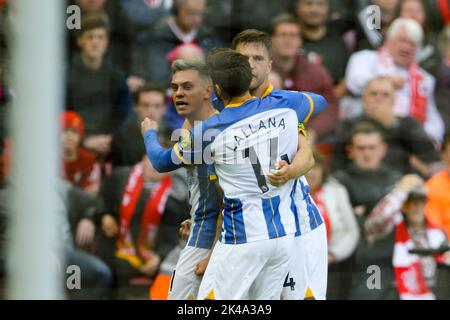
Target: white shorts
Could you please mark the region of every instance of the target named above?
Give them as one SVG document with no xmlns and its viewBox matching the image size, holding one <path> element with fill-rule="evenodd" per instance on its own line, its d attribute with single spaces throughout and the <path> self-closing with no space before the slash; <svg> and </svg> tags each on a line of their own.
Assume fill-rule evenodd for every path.
<svg viewBox="0 0 450 320">
<path fill-rule="evenodd" d="M 292 255 L 291 264 L 288 275 L 285 278 L 281 298 L 287 300 L 302 300 L 306 297 L 312 296 L 317 300 L 325 300 L 327 287 L 328 259 L 328 250 L 325 223 L 311 231 L 295 238 L 294 254 Z"/>
<path fill-rule="evenodd" d="M 193 300 L 197 297 L 202 277 L 195 274 L 196 265 L 202 260 L 206 258 L 211 250 L 207 249 L 199 248 L 187 246 L 181 251 L 180 256 L 172 275 L 169 289 L 168 300 Z"/>
<path fill-rule="evenodd" d="M 290 260 L 294 239 L 293 235 L 289 235 L 279 238 L 234 245 L 217 242 L 213 251 L 210 261 L 203 278 L 199 291 L 198 299 L 237 300 L 269 300 L 280 299 L 282 287 L 280 285 L 284 279 L 288 270 L 290 264 Z"/>
</svg>

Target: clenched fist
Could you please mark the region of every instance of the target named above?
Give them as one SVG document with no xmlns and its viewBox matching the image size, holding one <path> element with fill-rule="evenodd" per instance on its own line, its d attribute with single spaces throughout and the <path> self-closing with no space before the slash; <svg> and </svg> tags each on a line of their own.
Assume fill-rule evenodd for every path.
<svg viewBox="0 0 450 320">
<path fill-rule="evenodd" d="M 141 133 L 143 137 L 145 133 L 145 132 L 149 130 L 153 129 L 158 131 L 158 123 L 155 121 L 147 117 L 142 121 L 141 126 Z"/>
</svg>

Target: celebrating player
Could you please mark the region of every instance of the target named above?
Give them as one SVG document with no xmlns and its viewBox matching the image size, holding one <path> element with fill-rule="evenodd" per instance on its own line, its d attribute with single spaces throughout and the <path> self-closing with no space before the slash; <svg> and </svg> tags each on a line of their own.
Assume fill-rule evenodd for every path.
<svg viewBox="0 0 450 320">
<path fill-rule="evenodd" d="M 296 183 L 295 203 L 299 218 L 299 225 L 296 234 L 296 244 L 293 253 L 292 266 L 283 285 L 283 299 L 301 299 L 305 298 L 325 299 L 326 295 L 328 259 L 326 231 L 321 215 L 310 195 L 308 183 L 303 175 L 311 169 L 315 162 L 311 163 L 312 151 L 306 137 L 306 133 L 303 128 L 308 121 L 309 117 L 299 124 L 299 149 L 294 159 L 295 166 L 280 160 L 278 172 L 268 174 L 269 182 L 274 185 L 279 185 L 289 180 L 300 177 Z M 252 70 L 252 80 L 249 91 L 254 95 L 264 98 L 278 93 L 280 90 L 274 90 L 269 80 L 272 62 L 271 57 L 271 40 L 269 34 L 253 29 L 249 29 L 241 32 L 233 39 L 232 48 L 248 57 Z M 310 99 L 311 105 L 314 99 Z"/>
<path fill-rule="evenodd" d="M 167 157 L 167 153 L 154 152 L 160 148 L 154 129 L 156 125 L 147 118 L 142 126 L 145 133 L 147 150 L 153 163 L 161 159 L 173 161 L 173 154 L 190 163 L 199 158 L 202 163 L 212 160 L 215 164 L 220 184 L 225 194 L 225 208 L 223 212 L 223 226 L 221 241 L 217 243 L 200 289 L 199 298 L 214 297 L 221 299 L 251 298 L 256 299 L 278 299 L 281 292 L 280 282 L 284 280 L 289 264 L 292 242 L 289 235 L 293 235 L 296 230 L 293 195 L 295 190 L 293 180 L 280 187 L 269 185 L 265 177 L 270 169 L 274 167 L 277 159 L 283 156 L 288 160 L 293 158 L 297 149 L 297 123 L 302 122 L 314 112 L 320 112 L 326 105 L 324 99 L 313 94 L 307 95 L 296 92 L 280 92 L 264 99 L 252 98 L 248 92 L 248 88 L 252 79 L 252 73 L 246 57 L 228 49 L 216 52 L 210 58 L 210 72 L 219 95 L 227 104 L 223 112 L 204 121 L 202 126 L 191 129 L 191 137 L 185 138 L 170 151 L 171 156 Z M 196 137 L 210 133 L 210 129 L 217 129 L 219 134 L 196 144 Z M 313 111 L 309 98 L 316 100 L 316 107 Z"/>
</svg>

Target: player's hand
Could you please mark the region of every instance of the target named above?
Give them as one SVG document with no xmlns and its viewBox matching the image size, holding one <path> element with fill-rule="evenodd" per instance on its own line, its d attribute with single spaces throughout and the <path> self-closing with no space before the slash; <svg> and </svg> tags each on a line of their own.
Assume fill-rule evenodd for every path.
<svg viewBox="0 0 450 320">
<path fill-rule="evenodd" d="M 208 257 L 202 260 L 196 265 L 195 274 L 198 276 L 202 276 L 204 274 L 209 262 L 210 257 L 208 255 Z"/>
<path fill-rule="evenodd" d="M 119 231 L 119 227 L 115 219 L 112 215 L 108 214 L 105 214 L 102 218 L 101 223 L 101 227 L 104 232 L 105 232 L 106 236 L 112 238 L 118 235 Z"/>
<path fill-rule="evenodd" d="M 84 218 L 78 224 L 76 232 L 76 244 L 82 247 L 90 245 L 93 241 L 95 233 L 95 226 L 94 224 L 90 219 Z"/>
<path fill-rule="evenodd" d="M 406 193 L 410 193 L 414 189 L 418 188 L 424 184 L 424 181 L 419 175 L 415 174 L 405 174 L 400 180 L 397 184 L 396 187 Z"/>
<path fill-rule="evenodd" d="M 147 117 L 142 121 L 141 126 L 141 133 L 143 137 L 145 133 L 145 132 L 153 129 L 158 131 L 158 123 L 155 121 Z"/>
<path fill-rule="evenodd" d="M 291 175 L 291 167 L 286 161 L 282 160 L 281 160 L 276 164 L 275 169 L 276 170 L 271 169 L 267 176 L 269 180 L 269 183 L 273 185 L 274 186 L 278 187 L 283 185 L 292 178 Z"/>
<path fill-rule="evenodd" d="M 179 234 L 183 241 L 188 239 L 190 235 L 191 221 L 192 220 L 188 219 L 182 222 L 179 229 Z"/>
</svg>

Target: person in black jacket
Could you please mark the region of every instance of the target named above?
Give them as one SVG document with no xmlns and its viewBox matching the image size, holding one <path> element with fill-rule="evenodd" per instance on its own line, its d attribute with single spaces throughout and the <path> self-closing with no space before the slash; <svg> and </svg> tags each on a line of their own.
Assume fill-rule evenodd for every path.
<svg viewBox="0 0 450 320">
<path fill-rule="evenodd" d="M 162 121 L 163 117 L 167 110 L 165 93 L 162 87 L 157 84 L 151 83 L 147 83 L 137 89 L 134 95 L 134 113 L 113 136 L 111 147 L 110 157 L 113 167 L 124 166 L 132 166 L 141 161 L 145 150 L 144 143 L 140 131 L 141 123 L 146 116 L 158 122 Z"/>
<path fill-rule="evenodd" d="M 66 108 L 75 111 L 80 114 L 85 123 L 85 137 L 83 143 L 84 147 L 102 156 L 106 156 L 109 152 L 113 131 L 119 127 L 130 113 L 132 101 L 123 72 L 113 64 L 111 60 L 106 55 L 109 39 L 109 33 L 108 24 L 102 16 L 92 14 L 83 17 L 80 31 L 77 36 L 77 43 L 81 50 L 79 54 L 74 55 L 69 68 L 67 83 Z"/>
<path fill-rule="evenodd" d="M 146 80 L 155 81 L 168 86 L 170 81 L 171 71 L 168 56 L 179 46 L 185 44 L 195 44 L 199 46 L 207 53 L 214 48 L 222 46 L 222 41 L 213 30 L 203 24 L 203 20 L 206 7 L 206 0 L 175 0 L 173 4 L 172 13 L 169 17 L 162 17 L 151 31 L 142 33 L 137 36 L 132 58 L 131 76 L 140 77 Z"/>
</svg>

